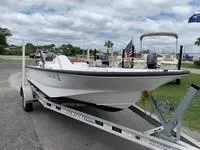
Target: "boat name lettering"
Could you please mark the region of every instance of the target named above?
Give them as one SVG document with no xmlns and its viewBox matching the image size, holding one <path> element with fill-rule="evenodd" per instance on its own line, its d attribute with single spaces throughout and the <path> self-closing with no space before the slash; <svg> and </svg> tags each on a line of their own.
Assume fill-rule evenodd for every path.
<svg viewBox="0 0 200 150">
<path fill-rule="evenodd" d="M 59 74 L 51 74 L 47 73 L 46 72 L 45 77 L 58 80 L 59 81 L 61 81 Z"/>
<path fill-rule="evenodd" d="M 72 111 L 67 111 L 67 112 L 69 115 L 82 120 L 85 120 L 85 116 L 81 115 L 82 114 L 75 113 Z"/>
<path fill-rule="evenodd" d="M 94 124 L 94 121 L 89 118 L 88 118 L 83 115 L 76 113 L 72 111 L 66 111 L 69 116 L 72 116 L 80 120 L 84 120 L 89 123 L 92 124 Z"/>
</svg>

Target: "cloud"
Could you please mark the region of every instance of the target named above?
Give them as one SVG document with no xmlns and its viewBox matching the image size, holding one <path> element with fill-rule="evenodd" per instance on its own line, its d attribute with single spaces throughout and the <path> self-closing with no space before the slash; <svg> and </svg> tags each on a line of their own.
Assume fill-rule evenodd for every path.
<svg viewBox="0 0 200 150">
<path fill-rule="evenodd" d="M 183 0 L 179 1 L 169 0 L 123 0 L 125 1 L 117 0 L 108 1 L 96 0 L 92 1 L 80 0 L 23 0 L 19 1 L 15 0 L 2 0 L 0 3 L 0 26 L 9 28 L 13 34 L 13 36 L 9 38 L 9 43 L 16 44 L 22 44 L 22 42 L 31 42 L 35 44 L 45 44 L 54 43 L 58 46 L 65 43 L 70 43 L 87 48 L 103 48 L 104 43 L 106 40 L 110 40 L 114 42 L 114 49 L 117 50 L 124 48 L 131 38 L 134 38 L 135 47 L 139 49 L 139 35 L 150 32 L 175 32 L 179 34 L 180 40 L 180 44 L 184 44 L 189 51 L 197 52 L 198 48 L 194 46 L 194 41 L 198 36 L 199 24 L 188 24 L 187 19 L 198 6 L 194 5 L 198 2 L 194 0 Z M 174 44 L 174 39 L 161 37 L 150 40 L 152 39 L 149 38 L 145 40 L 146 46 L 152 47 L 167 47 Z"/>
</svg>

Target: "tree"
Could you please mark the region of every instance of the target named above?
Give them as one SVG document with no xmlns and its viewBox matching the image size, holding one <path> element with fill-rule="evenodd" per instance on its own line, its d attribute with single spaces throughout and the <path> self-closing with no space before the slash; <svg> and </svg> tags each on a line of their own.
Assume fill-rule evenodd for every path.
<svg viewBox="0 0 200 150">
<path fill-rule="evenodd" d="M 5 48 L 8 46 L 7 41 L 7 37 L 12 35 L 8 29 L 6 28 L 1 28 L 0 26 L 0 54 L 4 54 Z"/>
<path fill-rule="evenodd" d="M 27 43 L 26 46 L 26 55 L 29 55 L 35 52 L 36 51 L 36 47 L 31 43 Z"/>
<path fill-rule="evenodd" d="M 50 50 L 54 52 L 55 48 L 55 44 L 50 44 L 49 46 Z"/>
<path fill-rule="evenodd" d="M 61 49 L 63 54 L 69 56 L 71 56 L 71 52 L 73 47 L 71 44 L 66 44 L 68 45 L 63 44 L 59 49 Z"/>
<path fill-rule="evenodd" d="M 12 36 L 11 32 L 6 28 L 1 28 L 0 26 L 0 34 L 4 35 L 5 37 Z"/>
<path fill-rule="evenodd" d="M 65 45 L 64 43 L 63 45 L 62 45 L 58 48 L 58 52 L 59 51 L 63 54 L 67 56 L 71 56 L 82 55 L 84 52 L 86 55 L 87 51 L 88 50 L 82 49 L 80 47 L 74 46 L 70 44 Z"/>
<path fill-rule="evenodd" d="M 198 37 L 195 42 L 194 44 L 197 46 L 200 46 L 200 37 Z"/>
<path fill-rule="evenodd" d="M 55 44 L 50 44 L 50 47 L 54 48 L 55 46 Z"/>
<path fill-rule="evenodd" d="M 113 47 L 114 44 L 109 40 L 105 42 L 104 46 L 107 47 L 107 52 L 109 55 L 109 49 Z"/>
<path fill-rule="evenodd" d="M 3 34 L 0 34 L 0 53 L 2 54 L 4 50 L 7 45 L 6 38 Z"/>
</svg>

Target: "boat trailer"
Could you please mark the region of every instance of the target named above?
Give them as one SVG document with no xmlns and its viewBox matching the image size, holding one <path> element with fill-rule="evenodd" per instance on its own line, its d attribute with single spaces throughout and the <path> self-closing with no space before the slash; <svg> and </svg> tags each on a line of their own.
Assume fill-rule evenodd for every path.
<svg viewBox="0 0 200 150">
<path fill-rule="evenodd" d="M 156 115 L 152 115 L 151 113 L 147 112 L 135 105 L 128 108 L 143 118 L 150 123 L 156 127 L 154 129 L 148 130 L 144 132 L 140 132 L 111 122 L 89 114 L 79 111 L 74 108 L 67 105 L 67 101 L 64 103 L 57 102 L 48 97 L 26 79 L 25 68 L 25 62 L 24 49 L 23 53 L 22 74 L 22 85 L 20 89 L 20 94 L 22 97 L 22 101 L 23 109 L 27 112 L 33 111 L 33 103 L 38 101 L 46 108 L 71 118 L 82 122 L 97 128 L 125 139 L 146 147 L 151 149 L 160 150 L 200 150 L 200 143 L 182 132 L 181 131 L 181 118 L 191 102 L 193 98 L 200 89 L 200 85 L 192 84 L 185 96 L 178 106 L 175 110 L 173 114 L 169 119 L 165 119 L 165 116 L 163 115 L 163 111 L 171 111 L 172 107 L 167 103 L 160 101 L 155 100 L 152 96 L 152 104 L 154 108 Z"/>
</svg>

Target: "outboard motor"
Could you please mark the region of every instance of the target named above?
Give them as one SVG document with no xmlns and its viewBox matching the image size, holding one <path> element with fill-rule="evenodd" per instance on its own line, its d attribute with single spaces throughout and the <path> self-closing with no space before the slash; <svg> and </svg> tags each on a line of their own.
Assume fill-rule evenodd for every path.
<svg viewBox="0 0 200 150">
<path fill-rule="evenodd" d="M 108 53 L 103 53 L 102 51 L 100 58 L 102 62 L 102 65 L 105 66 L 109 66 L 109 62 Z"/>
<path fill-rule="evenodd" d="M 156 69 L 157 67 L 157 54 L 152 52 L 150 52 L 147 56 L 147 65 L 148 69 Z"/>
</svg>

